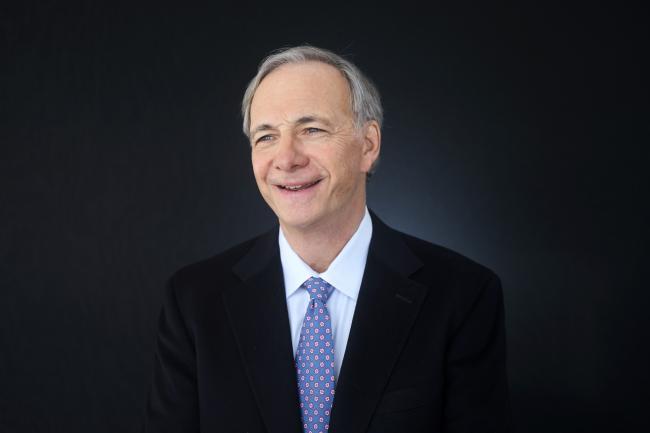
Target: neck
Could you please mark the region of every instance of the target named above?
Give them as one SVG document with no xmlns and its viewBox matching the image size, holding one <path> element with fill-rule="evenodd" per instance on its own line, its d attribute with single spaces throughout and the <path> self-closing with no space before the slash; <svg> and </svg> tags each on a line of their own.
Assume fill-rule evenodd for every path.
<svg viewBox="0 0 650 433">
<path fill-rule="evenodd" d="M 335 221 L 323 224 L 318 227 L 311 227 L 307 230 L 303 230 L 287 227 L 281 224 L 283 234 L 292 248 L 304 262 L 317 272 L 321 273 L 327 270 L 332 262 L 357 230 L 365 214 L 365 199 L 361 206 L 356 207 L 346 215 L 342 215 Z"/>
</svg>

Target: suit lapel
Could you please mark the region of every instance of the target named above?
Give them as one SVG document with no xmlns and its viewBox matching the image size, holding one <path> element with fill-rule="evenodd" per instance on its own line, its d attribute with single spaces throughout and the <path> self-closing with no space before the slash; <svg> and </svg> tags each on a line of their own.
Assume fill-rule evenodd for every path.
<svg viewBox="0 0 650 433">
<path fill-rule="evenodd" d="M 427 288 L 407 278 L 423 265 L 404 243 L 396 232 L 384 224 L 371 210 L 373 232 L 366 265 L 343 362 L 337 383 L 330 427 L 330 432 L 358 433 L 366 429 L 396 361 L 418 313 Z M 269 433 L 302 433 L 295 368 L 281 262 L 277 240 L 278 226 L 256 239 L 251 249 L 232 269 L 241 278 L 241 284 L 223 292 L 224 301 L 246 371 L 262 417 Z"/>
<path fill-rule="evenodd" d="M 240 285 L 224 291 L 224 300 L 239 348 L 258 407 L 269 433 L 302 433 L 297 392 L 297 385 L 282 269 L 277 242 L 277 226 L 256 241 L 251 250 L 232 270 L 243 280 Z"/>
<path fill-rule="evenodd" d="M 336 388 L 330 432 L 356 433 L 365 431 L 389 378 L 390 374 L 416 318 L 426 293 L 426 287 L 406 278 L 423 265 L 395 232 L 378 219 L 374 213 L 370 211 L 373 224 L 373 232 L 366 265 L 344 358 Z"/>
</svg>

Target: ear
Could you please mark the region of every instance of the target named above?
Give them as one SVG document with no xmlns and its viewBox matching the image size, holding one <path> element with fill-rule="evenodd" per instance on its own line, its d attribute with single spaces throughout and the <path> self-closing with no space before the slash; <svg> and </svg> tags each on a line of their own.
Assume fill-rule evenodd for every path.
<svg viewBox="0 0 650 433">
<path fill-rule="evenodd" d="M 362 164 L 362 170 L 366 173 L 369 171 L 375 161 L 379 157 L 381 144 L 381 133 L 379 125 L 377 121 L 374 120 L 366 122 L 363 128 L 363 141 Z"/>
</svg>

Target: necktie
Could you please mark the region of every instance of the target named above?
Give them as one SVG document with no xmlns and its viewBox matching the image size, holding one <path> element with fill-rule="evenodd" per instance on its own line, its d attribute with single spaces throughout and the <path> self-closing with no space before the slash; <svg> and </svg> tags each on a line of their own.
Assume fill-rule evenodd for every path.
<svg viewBox="0 0 650 433">
<path fill-rule="evenodd" d="M 310 302 L 302 326 L 296 357 L 296 365 L 300 406 L 304 433 L 322 433 L 328 431 L 331 411 L 333 403 L 335 383 L 334 366 L 334 343 L 332 331 L 330 314 L 326 306 L 327 301 L 334 288 L 328 283 L 319 277 L 311 277 L 301 285 L 309 292 Z"/>
</svg>

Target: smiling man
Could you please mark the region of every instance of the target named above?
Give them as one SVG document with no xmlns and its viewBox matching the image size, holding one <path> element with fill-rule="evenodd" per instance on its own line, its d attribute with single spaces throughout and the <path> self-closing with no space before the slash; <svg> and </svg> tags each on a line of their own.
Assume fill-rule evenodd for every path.
<svg viewBox="0 0 650 433">
<path fill-rule="evenodd" d="M 284 235 L 293 249 L 316 272 L 324 272 L 357 229 L 365 211 L 365 176 L 379 155 L 380 141 L 380 128 L 378 119 L 365 119 L 358 124 L 352 110 L 348 82 L 338 69 L 328 64 L 311 61 L 300 63 L 290 63 L 277 67 L 260 82 L 250 104 L 250 120 L 253 169 L 260 192 L 267 203 L 278 217 Z"/>
<path fill-rule="evenodd" d="M 353 64 L 332 52 L 307 45 L 279 51 L 264 59 L 245 93 L 242 105 L 244 132 L 250 140 L 253 170 L 260 193 L 278 219 L 278 227 L 204 261 L 182 268 L 170 278 L 160 319 L 155 371 L 146 411 L 144 432 L 346 432 L 510 432 L 503 302 L 500 281 L 492 271 L 452 251 L 391 229 L 366 207 L 366 183 L 380 156 L 382 112 L 378 91 Z"/>
</svg>

